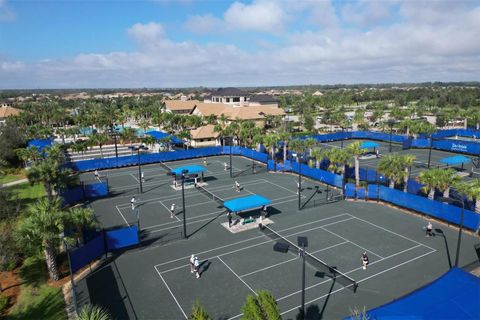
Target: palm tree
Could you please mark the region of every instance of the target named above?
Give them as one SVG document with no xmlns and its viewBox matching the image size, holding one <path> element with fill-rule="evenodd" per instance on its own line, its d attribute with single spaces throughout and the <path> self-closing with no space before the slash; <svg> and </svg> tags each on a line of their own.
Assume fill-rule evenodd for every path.
<svg viewBox="0 0 480 320">
<path fill-rule="evenodd" d="M 186 131 L 181 131 L 177 136 L 185 142 L 183 143 L 187 146 L 187 150 L 188 150 L 190 142 L 191 136 L 190 132 L 185 130 Z"/>
<path fill-rule="evenodd" d="M 99 225 L 95 218 L 94 214 L 92 209 L 88 208 L 79 207 L 75 207 L 70 209 L 66 217 L 67 223 L 73 226 L 76 231 L 76 238 L 79 244 L 84 244 L 83 233 L 83 229 L 94 228 Z"/>
<path fill-rule="evenodd" d="M 103 159 L 103 148 L 104 144 L 108 141 L 108 138 L 103 134 L 97 134 L 99 133 L 92 135 L 89 140 L 91 146 L 96 146 L 97 144 L 100 148 L 101 156 Z"/>
<path fill-rule="evenodd" d="M 106 309 L 96 305 L 84 305 L 80 311 L 79 312 L 76 318 L 78 320 L 111 320 L 112 318 Z"/>
<path fill-rule="evenodd" d="M 389 179 L 389 186 L 392 190 L 395 185 L 400 179 L 404 179 L 406 174 L 408 174 L 404 171 L 403 162 L 403 157 L 399 155 L 393 154 L 389 154 L 381 158 L 377 165 L 377 168 L 379 172 Z"/>
<path fill-rule="evenodd" d="M 219 118 L 218 116 L 217 123 L 214 127 L 214 132 L 219 133 L 219 136 L 222 141 L 222 146 L 225 146 L 225 139 L 227 128 L 227 119 L 224 114 L 221 114 Z"/>
<path fill-rule="evenodd" d="M 290 133 L 286 131 L 282 131 L 279 135 L 280 140 L 283 141 L 283 157 L 284 163 L 286 162 L 287 158 L 287 152 L 289 140 L 291 139 L 291 137 Z"/>
<path fill-rule="evenodd" d="M 297 139 L 290 141 L 290 149 L 296 153 L 297 155 L 297 161 L 299 164 L 300 166 L 300 159 L 307 149 L 307 145 L 306 140 L 302 140 Z"/>
<path fill-rule="evenodd" d="M 441 179 L 443 172 L 442 174 L 443 169 L 430 169 L 420 173 L 419 177 L 419 181 L 425 185 L 422 189 L 423 191 L 428 192 L 428 197 L 430 200 L 434 200 L 435 189 L 439 186 Z"/>
<path fill-rule="evenodd" d="M 263 140 L 264 144 L 267 149 L 270 149 L 271 155 L 272 160 L 275 160 L 275 148 L 280 139 L 279 140 L 279 136 L 276 134 L 267 134 L 269 135 L 265 135 Z"/>
<path fill-rule="evenodd" d="M 56 260 L 56 249 L 60 241 L 60 235 L 64 229 L 65 214 L 61 209 L 61 200 L 58 198 L 52 199 L 52 201 L 42 198 L 28 207 L 28 216 L 20 221 L 17 231 L 20 240 L 22 244 L 35 250 L 40 247 L 43 251 L 45 255 L 48 270 L 50 278 L 55 281 L 59 280 L 60 276 Z"/>
<path fill-rule="evenodd" d="M 347 150 L 354 159 L 355 171 L 355 183 L 356 187 L 360 187 L 360 181 L 359 168 L 360 170 L 359 159 L 360 155 L 364 153 L 365 151 L 366 150 L 361 148 L 361 143 L 357 141 L 356 141 L 347 146 Z"/>
<path fill-rule="evenodd" d="M 345 149 L 333 148 L 326 151 L 326 156 L 330 161 L 329 167 L 328 169 L 336 173 L 340 172 L 340 173 L 344 179 L 346 166 L 349 162 L 351 158 L 351 155 L 348 150 Z"/>
<path fill-rule="evenodd" d="M 406 192 L 407 192 L 408 186 L 408 182 L 410 175 L 411 166 L 412 166 L 414 161 L 416 160 L 416 156 L 409 154 L 405 154 L 407 155 L 403 155 L 401 162 L 405 172 L 404 179 L 404 187 L 403 191 Z"/>
<path fill-rule="evenodd" d="M 260 145 L 263 143 L 264 139 L 264 135 L 259 133 L 255 135 L 254 135 L 252 139 L 252 143 L 256 146 L 258 152 L 259 148 L 259 144 Z"/>
<path fill-rule="evenodd" d="M 326 152 L 326 150 L 319 147 L 317 147 L 312 150 L 311 155 L 315 160 L 315 167 L 318 169 L 320 169 L 320 165 L 321 161 L 325 158 Z"/>
<path fill-rule="evenodd" d="M 120 133 L 120 138 L 122 142 L 122 144 L 130 143 L 134 141 L 137 138 L 135 129 L 126 127 L 128 128 L 124 128 Z"/>
<path fill-rule="evenodd" d="M 62 168 L 59 161 L 58 161 L 49 155 L 46 158 L 33 165 L 27 172 L 27 177 L 31 185 L 38 183 L 43 184 L 47 193 L 48 198 L 51 202 L 53 199 L 53 194 L 54 190 L 63 188 L 67 186 L 71 180 L 70 176 L 71 174 L 71 169 Z"/>
<path fill-rule="evenodd" d="M 443 197 L 445 198 L 449 198 L 450 192 L 451 187 L 457 184 L 461 179 L 461 177 L 457 175 L 455 170 L 450 168 L 450 169 L 445 170 L 441 170 L 441 172 L 439 184 L 437 188 L 441 191 L 443 192 Z"/>
<path fill-rule="evenodd" d="M 474 180 L 462 182 L 457 184 L 456 187 L 458 191 L 462 194 L 467 196 L 470 200 L 475 200 L 475 211 L 480 213 L 480 179 L 474 179 Z"/>
<path fill-rule="evenodd" d="M 156 142 L 156 138 L 150 135 L 145 135 L 142 139 L 142 143 L 151 148 Z"/>
</svg>

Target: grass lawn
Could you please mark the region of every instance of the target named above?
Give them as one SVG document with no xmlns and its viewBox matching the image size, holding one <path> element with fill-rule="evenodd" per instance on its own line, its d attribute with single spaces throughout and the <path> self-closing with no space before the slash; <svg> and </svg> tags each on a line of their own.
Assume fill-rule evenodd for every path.
<svg viewBox="0 0 480 320">
<path fill-rule="evenodd" d="M 0 178 L 0 185 L 10 182 L 18 180 L 25 178 L 25 175 L 22 173 L 18 173 L 20 174 L 13 174 L 1 175 Z"/>
<path fill-rule="evenodd" d="M 45 262 L 42 258 L 29 257 L 24 263 L 20 270 L 20 279 L 25 282 L 21 286 L 20 293 L 15 304 L 12 308 L 7 318 L 12 320 L 21 319 L 67 319 L 67 315 L 65 309 L 65 304 L 61 289 L 51 286 L 47 282 L 47 272 Z"/>
<path fill-rule="evenodd" d="M 39 184 L 36 184 L 32 186 L 27 182 L 25 183 L 24 183 L 8 187 L 8 190 L 15 194 L 16 196 L 27 204 L 31 202 L 36 199 L 40 198 L 46 195 L 43 185 Z"/>
</svg>

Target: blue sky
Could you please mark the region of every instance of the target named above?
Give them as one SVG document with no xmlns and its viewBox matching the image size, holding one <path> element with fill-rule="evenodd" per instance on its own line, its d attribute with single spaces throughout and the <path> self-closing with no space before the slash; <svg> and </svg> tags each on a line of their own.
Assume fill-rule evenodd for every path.
<svg viewBox="0 0 480 320">
<path fill-rule="evenodd" d="M 197 1 L 193 0 L 137 1 L 46 1 L 0 0 L 0 88 L 155 87 L 222 86 L 243 86 L 268 85 L 445 81 L 462 81 L 479 80 L 480 60 L 480 1 L 407 1 L 397 0 L 379 1 L 357 0 L 347 1 L 311 0 Z"/>
</svg>

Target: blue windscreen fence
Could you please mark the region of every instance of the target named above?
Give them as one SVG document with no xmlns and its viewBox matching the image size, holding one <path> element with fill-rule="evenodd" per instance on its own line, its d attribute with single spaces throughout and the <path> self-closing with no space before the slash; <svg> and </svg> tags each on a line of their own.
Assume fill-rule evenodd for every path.
<svg viewBox="0 0 480 320">
<path fill-rule="evenodd" d="M 259 152 L 255 150 L 238 146 L 226 146 L 222 148 L 223 152 L 223 154 L 230 154 L 230 152 L 234 155 L 239 155 L 265 163 L 267 163 L 268 159 L 268 155 L 267 153 Z"/>
<path fill-rule="evenodd" d="M 99 258 L 106 253 L 104 234 L 103 232 L 97 236 L 83 246 L 69 253 L 71 266 L 73 273 L 77 271 L 93 261 Z"/>
<path fill-rule="evenodd" d="M 474 129 L 448 129 L 446 130 L 440 130 L 433 134 L 433 138 L 440 138 L 451 137 L 455 136 L 462 137 L 479 138 L 480 136 L 480 131 L 478 131 Z"/>
<path fill-rule="evenodd" d="M 291 161 L 291 166 L 292 172 L 297 173 L 301 173 L 301 175 L 320 181 L 327 184 L 341 188 L 343 184 L 342 180 L 342 176 L 326 171 L 319 169 L 315 168 L 311 168 L 307 165 L 303 164 L 299 165 L 296 161 Z"/>
<path fill-rule="evenodd" d="M 480 142 L 474 142 L 454 140 L 433 140 L 433 148 L 443 150 L 454 152 L 466 153 L 471 154 L 480 155 Z"/>
<path fill-rule="evenodd" d="M 138 227 L 137 225 L 132 226 L 120 229 L 108 231 L 106 233 L 106 238 L 107 250 L 110 251 L 118 250 L 139 244 Z"/>
<path fill-rule="evenodd" d="M 103 255 L 109 252 L 130 247 L 139 244 L 138 228 L 136 225 L 119 229 L 101 232 L 87 243 L 73 251 L 68 252 L 70 259 L 71 268 L 73 273 L 79 270 L 93 261 L 100 258 Z"/>
<path fill-rule="evenodd" d="M 379 185 L 380 190 L 379 195 L 380 199 L 408 209 L 423 213 L 447 222 L 459 225 L 460 224 L 462 208 L 451 205 L 408 193 L 398 190 Z M 465 210 L 463 223 L 466 228 L 475 231 L 480 227 L 480 214 L 473 212 L 469 210 Z"/>
<path fill-rule="evenodd" d="M 356 194 L 356 192 L 355 185 L 352 183 L 346 183 L 345 186 L 345 191 L 344 193 L 345 197 L 350 198 L 355 198 Z"/>
<path fill-rule="evenodd" d="M 65 190 L 61 190 L 57 193 L 63 198 L 63 205 L 69 205 L 100 197 L 108 196 L 109 191 L 108 190 L 108 185 L 105 181 L 92 184 L 86 184 Z"/>
</svg>

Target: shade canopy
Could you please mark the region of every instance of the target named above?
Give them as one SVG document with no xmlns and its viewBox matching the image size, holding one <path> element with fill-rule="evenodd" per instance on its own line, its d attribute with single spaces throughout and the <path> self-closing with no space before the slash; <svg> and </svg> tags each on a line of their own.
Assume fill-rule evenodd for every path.
<svg viewBox="0 0 480 320">
<path fill-rule="evenodd" d="M 378 148 L 379 146 L 379 144 L 375 142 L 370 141 L 366 141 L 361 143 L 361 148 L 366 149 L 374 148 Z"/>
<path fill-rule="evenodd" d="M 471 161 L 471 159 L 465 156 L 461 155 L 457 155 L 457 156 L 448 157 L 444 158 L 441 159 L 440 162 L 448 165 L 454 165 L 467 163 Z"/>
<path fill-rule="evenodd" d="M 241 197 L 231 200 L 224 202 L 224 206 L 231 211 L 234 212 L 249 210 L 261 207 L 265 205 L 269 205 L 273 202 L 271 200 L 261 196 L 255 194 L 252 195 Z"/>
<path fill-rule="evenodd" d="M 204 167 L 200 165 L 186 165 L 181 167 L 173 168 L 171 171 L 171 173 L 177 175 L 181 175 L 182 173 L 182 171 L 186 170 L 189 172 L 186 174 L 196 174 L 201 173 L 206 171 L 208 170 Z"/>
</svg>

